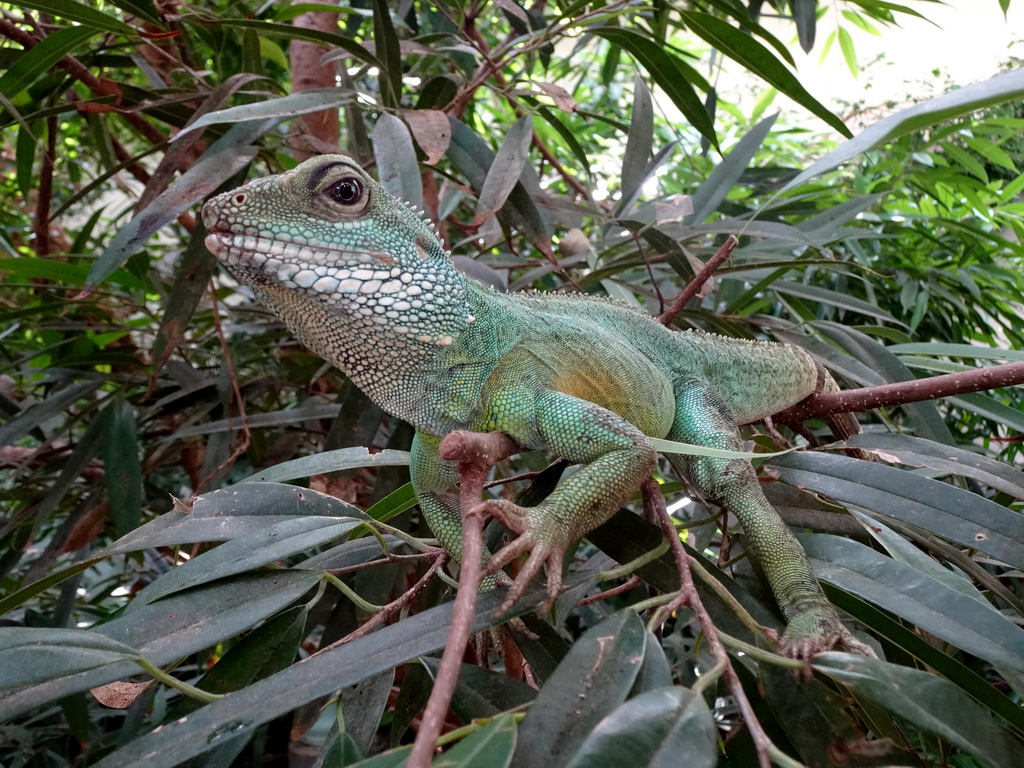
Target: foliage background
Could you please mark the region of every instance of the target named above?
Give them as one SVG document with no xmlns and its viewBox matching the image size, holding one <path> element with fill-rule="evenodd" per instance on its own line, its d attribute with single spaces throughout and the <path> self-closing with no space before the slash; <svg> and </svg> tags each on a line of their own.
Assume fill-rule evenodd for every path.
<svg viewBox="0 0 1024 768">
<path fill-rule="evenodd" d="M 0 760 L 5 765 L 346 765 L 410 741 L 447 631 L 449 588 L 435 580 L 379 632 L 296 664 L 349 632 L 424 575 L 430 558 L 383 561 L 364 514 L 390 526 L 387 545 L 414 556 L 428 537 L 413 506 L 404 466 L 410 428 L 383 415 L 337 372 L 308 353 L 210 261 L 194 208 L 206 195 L 291 166 L 306 153 L 343 149 L 374 169 L 387 187 L 426 208 L 469 273 L 506 287 L 600 291 L 659 313 L 730 233 L 741 239 L 733 258 L 676 324 L 805 345 L 850 386 L 865 386 L 1022 359 L 1021 69 L 918 107 L 906 105 L 848 144 L 844 125 L 792 75 L 793 50 L 813 48 L 819 14 L 837 19 L 833 53 L 855 64 L 852 29 L 885 29 L 905 14 L 928 14 L 929 2 L 583 3 L 356 4 L 325 20 L 325 6 L 46 1 L 2 6 L 2 302 L 0 394 Z M 858 444 L 890 462 L 871 464 L 824 452 L 795 454 L 769 463 L 767 493 L 800 534 L 830 595 L 876 645 L 883 662 L 825 654 L 806 677 L 731 645 L 736 669 L 780 760 L 815 765 L 1020 765 L 1024 731 L 1020 569 L 1024 564 L 1019 387 L 870 413 Z M 668 559 L 639 569 L 645 585 L 572 611 L 577 599 L 599 591 L 592 574 L 657 546 L 658 534 L 624 512 L 577 550 L 574 587 L 550 617 L 526 616 L 535 638 L 515 634 L 495 672 L 467 664 L 451 712 L 451 765 L 754 765 L 756 749 L 687 612 L 649 632 L 626 606 L 678 587 Z M 714 580 L 701 593 L 722 632 L 770 648 L 742 617 L 773 627 L 780 621 L 742 553 L 742 535 L 721 539 L 699 502 L 678 507 L 679 528 Z M 722 99 L 714 87 L 723 60 L 755 74 L 759 97 L 749 113 Z M 527 456 L 499 467 L 500 477 L 545 467 L 548 457 Z M 325 54 L 326 81 L 296 77 Z M 778 92 L 795 99 L 800 112 L 773 115 Z M 203 705 L 180 682 L 226 697 Z M 786 36 L 774 37 L 760 22 L 782 14 Z M 325 106 L 343 115 L 338 127 L 321 119 Z M 486 598 L 476 626 L 495 621 Z M 372 458 L 355 445 L 390 450 Z"/>
</svg>

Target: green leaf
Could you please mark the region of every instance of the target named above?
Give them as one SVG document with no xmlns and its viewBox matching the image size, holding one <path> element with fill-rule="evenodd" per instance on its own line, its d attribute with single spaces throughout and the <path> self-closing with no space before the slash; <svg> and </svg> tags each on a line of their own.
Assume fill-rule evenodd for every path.
<svg viewBox="0 0 1024 768">
<path fill-rule="evenodd" d="M 575 643 L 544 686 L 520 727 L 520 738 L 515 757 L 516 768 L 538 768 L 542 766 L 563 765 L 600 721 L 609 714 L 625 699 L 641 666 L 646 638 L 644 628 L 634 612 L 627 608 L 620 611 L 589 630 Z"/>
<path fill-rule="evenodd" d="M 409 452 L 386 449 L 372 454 L 364 447 L 352 447 L 331 451 L 327 451 L 278 464 L 249 476 L 239 482 L 278 482 L 307 477 L 314 475 L 365 467 L 400 466 L 409 465 Z"/>
<path fill-rule="evenodd" d="M 402 90 L 402 60 L 399 40 L 391 19 L 389 4 L 383 0 L 372 0 L 373 14 L 374 41 L 377 53 L 381 61 L 380 73 L 381 93 L 385 106 L 394 109 L 399 107 Z"/>
<path fill-rule="evenodd" d="M 476 768 L 483 766 L 490 768 L 507 768 L 510 764 L 516 747 L 517 735 L 515 722 L 511 716 L 503 716 L 493 720 L 482 728 L 468 736 L 431 763 L 432 768 Z"/>
<path fill-rule="evenodd" d="M 890 712 L 922 729 L 935 734 L 997 768 L 1013 768 L 1024 763 L 1024 745 L 1007 730 L 998 725 L 990 715 L 959 689 L 944 680 L 926 672 L 860 656 L 833 652 L 817 655 L 811 663 L 814 669 L 847 686 L 856 693 L 869 699 Z"/>
<path fill-rule="evenodd" d="M 423 194 L 422 181 L 410 131 L 402 120 L 389 113 L 384 112 L 379 116 L 373 132 L 373 147 L 380 183 L 387 191 L 410 204 L 417 212 L 423 208 Z"/>
<path fill-rule="evenodd" d="M 811 96 L 793 73 L 762 44 L 748 35 L 732 26 L 727 22 L 708 14 L 684 10 L 680 15 L 683 21 L 692 31 L 780 91 L 823 120 L 846 137 L 852 135 L 842 120 Z"/>
<path fill-rule="evenodd" d="M 105 473 L 104 479 L 110 504 L 110 516 L 116 530 L 123 535 L 135 529 L 139 524 L 142 508 L 142 476 L 135 414 L 132 408 L 124 399 L 117 397 L 103 411 L 104 427 L 102 450 Z"/>
<path fill-rule="evenodd" d="M 28 685 L 36 685 L 78 673 L 89 671 L 119 662 L 132 661 L 140 656 L 138 651 L 120 642 L 94 633 L 76 629 L 8 627 L 0 629 L 0 691 Z"/>
<path fill-rule="evenodd" d="M 506 711 L 517 708 L 534 700 L 538 692 L 529 686 L 504 674 L 470 664 L 463 664 L 460 669 L 456 689 L 453 695 L 451 705 L 452 710 L 462 723 L 468 725 L 475 719 L 493 718 Z M 429 657 L 423 657 L 418 660 L 430 673 L 432 679 L 436 678 L 440 660 Z"/>
<path fill-rule="evenodd" d="M 707 177 L 693 195 L 693 213 L 684 218 L 684 224 L 694 224 L 702 222 L 716 210 L 739 180 L 770 131 L 778 115 L 773 115 L 766 118 L 749 130 Z"/>
<path fill-rule="evenodd" d="M 501 145 L 489 167 L 479 192 L 473 223 L 474 226 L 479 226 L 490 216 L 503 206 L 519 180 L 523 170 L 533 134 L 531 115 L 525 115 L 509 128 Z"/>
<path fill-rule="evenodd" d="M 0 445 L 11 445 L 28 433 L 36 429 L 100 387 L 103 382 L 99 380 L 79 382 L 69 385 L 50 395 L 45 399 L 29 406 L 0 427 Z"/>
<path fill-rule="evenodd" d="M 915 525 L 961 545 L 978 549 L 1017 567 L 1024 565 L 1024 517 L 981 496 L 911 472 L 846 457 L 813 453 L 789 454 L 771 461 L 770 465 L 777 468 L 784 482 Z"/>
<path fill-rule="evenodd" d="M 621 211 L 627 210 L 629 202 L 633 201 L 639 192 L 646 175 L 653 148 L 654 127 L 653 122 L 653 106 L 650 92 L 643 78 L 638 74 L 634 76 L 633 91 L 633 102 L 629 128 L 620 176 L 621 196 L 622 202 L 619 207 Z"/>
<path fill-rule="evenodd" d="M 223 109 L 207 113 L 184 128 L 173 138 L 177 141 L 192 131 L 200 130 L 210 125 L 229 123 L 244 123 L 250 121 L 268 121 L 261 132 L 243 143 L 250 143 L 281 121 L 314 112 L 342 107 L 352 102 L 354 97 L 351 92 L 336 88 L 312 89 L 289 95 Z M 242 141 L 241 137 L 236 136 L 233 141 Z M 215 150 L 211 148 L 204 156 Z"/>
<path fill-rule="evenodd" d="M 895 460 L 910 467 L 923 468 L 973 478 L 993 488 L 1019 498 L 1024 498 L 1024 473 L 1010 465 L 967 450 L 920 438 L 907 435 L 879 433 L 857 434 L 846 441 L 846 445 L 882 453 L 885 461 Z"/>
<path fill-rule="evenodd" d="M 128 616 L 118 618 L 88 632 L 129 646 L 157 666 L 173 664 L 183 657 L 207 648 L 244 631 L 295 601 L 320 582 L 319 574 L 300 571 L 279 571 L 271 573 L 254 573 L 232 579 L 227 579 L 188 592 L 177 594 Z M 4 700 L 5 715 L 12 717 L 63 697 L 136 674 L 140 671 L 135 663 L 126 658 L 94 669 L 59 675 L 53 679 L 7 694 Z M 6 647 L 9 628 L 0 628 L 0 648 Z M 178 764 L 168 756 L 167 766 Z M 60 657 L 54 663 L 63 663 Z"/>
<path fill-rule="evenodd" d="M 63 28 L 49 35 L 36 45 L 17 58 L 14 65 L 0 77 L 0 94 L 12 102 L 41 75 L 45 74 L 64 56 L 96 34 L 94 29 L 84 26 Z"/>
<path fill-rule="evenodd" d="M 849 32 L 845 27 L 840 26 L 837 31 L 838 33 L 838 41 L 846 64 L 852 76 L 856 79 L 859 75 L 859 65 L 857 59 L 854 43 L 852 37 Z"/>
<path fill-rule="evenodd" d="M 628 51 L 651 75 L 657 85 L 661 87 L 695 130 L 718 149 L 719 145 L 714 125 L 703 102 L 690 84 L 694 80 L 687 76 L 684 66 L 677 58 L 654 40 L 633 30 L 609 26 L 592 27 L 589 31 Z"/>
<path fill-rule="evenodd" d="M 173 593 L 219 579 L 259 568 L 340 538 L 365 522 L 365 518 L 349 519 L 304 517 L 280 521 L 229 541 L 188 560 L 160 576 L 137 594 L 125 610 L 124 615 L 129 615 L 146 605 Z"/>
<path fill-rule="evenodd" d="M 85 5 L 71 0 L 27 0 L 18 4 L 23 7 L 35 9 L 67 20 L 76 22 L 94 30 L 135 37 L 138 33 L 134 28 L 110 16 Z"/>
<path fill-rule="evenodd" d="M 1010 156 L 1000 147 L 989 139 L 981 136 L 964 136 L 963 139 L 965 143 L 992 163 L 1017 173 L 1017 168 Z"/>
<path fill-rule="evenodd" d="M 253 730 L 260 725 L 300 706 L 403 663 L 409 659 L 432 652 L 444 646 L 450 627 L 452 603 L 447 603 L 414 615 L 378 631 L 310 658 L 202 708 L 185 719 L 167 724 L 130 742 L 95 764 L 93 768 L 170 768 L 185 759 L 201 754 L 217 745 L 222 739 Z M 472 630 L 478 632 L 507 617 L 496 610 L 504 596 L 495 592 L 480 596 Z M 515 610 L 529 610 L 544 598 L 536 591 L 532 600 L 520 601 Z M 152 606 L 164 606 L 178 598 L 173 596 Z"/>
<path fill-rule="evenodd" d="M 248 164 L 258 151 L 250 145 L 275 125 L 278 119 L 242 123 L 234 126 L 204 152 L 201 158 L 120 230 L 90 270 L 88 278 L 90 285 L 96 285 L 105 279 L 140 249 L 145 241 L 160 228 L 174 219 L 204 197 L 209 195 Z"/>
<path fill-rule="evenodd" d="M 1024 69 L 1015 69 L 982 82 L 973 84 L 911 106 L 879 121 L 839 147 L 823 156 L 791 180 L 780 190 L 780 194 L 798 187 L 813 178 L 834 168 L 868 150 L 912 132 L 921 130 L 935 124 L 997 104 L 1024 99 Z"/>
<path fill-rule="evenodd" d="M 303 40 L 341 49 L 355 58 L 370 66 L 384 70 L 382 63 L 365 48 L 352 38 L 340 35 L 292 25 L 246 19 L 236 19 L 220 18 L 217 23 L 221 26 L 228 28 L 253 29 L 260 37 L 282 37 L 289 39 Z M 196 25 L 205 24 L 205 20 L 201 21 L 196 17 L 186 16 L 185 21 Z"/>
<path fill-rule="evenodd" d="M 799 538 L 814 566 L 818 577 L 889 611 L 928 632 L 980 658 L 1019 671 L 1024 671 L 1024 629 L 1019 628 L 988 604 L 951 587 L 913 567 L 885 556 L 859 543 L 830 534 L 801 534 Z"/>
<path fill-rule="evenodd" d="M 713 768 L 718 762 L 718 731 L 710 711 L 702 698 L 682 687 L 669 687 L 649 691 L 627 701 L 604 718 L 588 736 L 569 762 L 566 768 L 673 768 L 677 766 Z"/>
<path fill-rule="evenodd" d="M 888 322 L 904 326 L 900 321 L 874 304 L 840 292 L 813 285 L 780 280 L 776 280 L 771 285 L 771 289 L 781 293 L 809 299 Z"/>
<path fill-rule="evenodd" d="M 357 508 L 331 496 L 312 490 L 283 484 L 250 482 L 211 492 L 195 498 L 190 509 L 179 503 L 174 509 L 121 538 L 99 553 L 104 556 L 140 550 L 149 547 L 172 546 L 189 543 L 231 540 L 289 519 L 311 517 L 325 518 L 334 522 L 346 518 L 357 518 L 365 522 L 368 518 Z"/>
</svg>

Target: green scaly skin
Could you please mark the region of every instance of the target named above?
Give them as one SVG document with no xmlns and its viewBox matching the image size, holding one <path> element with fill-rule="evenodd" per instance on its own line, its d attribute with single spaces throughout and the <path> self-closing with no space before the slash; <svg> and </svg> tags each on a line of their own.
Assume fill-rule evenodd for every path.
<svg viewBox="0 0 1024 768">
<path fill-rule="evenodd" d="M 639 311 L 611 301 L 582 295 L 500 294 L 460 274 L 424 217 L 383 190 L 352 159 L 323 155 L 281 175 L 264 178 L 210 200 L 203 208 L 208 248 L 313 351 L 337 366 L 384 410 L 415 425 L 410 474 L 422 509 L 439 542 L 457 558 L 462 548 L 456 466 L 438 456 L 439 439 L 455 429 L 504 432 L 528 449 L 545 449 L 582 466 L 538 506 L 525 509 L 503 499 L 482 502 L 517 538 L 489 559 L 491 573 L 528 551 L 530 555 L 509 590 L 509 604 L 545 566 L 550 599 L 560 590 L 562 555 L 571 544 L 611 517 L 655 469 L 656 455 L 648 436 L 732 450 L 742 449 L 737 425 L 758 421 L 834 384 L 801 348 L 729 339 L 699 332 L 672 332 Z M 862 651 L 821 591 L 800 545 L 766 500 L 749 461 L 672 455 L 669 462 L 705 497 L 718 502 L 738 517 L 789 623 L 780 648 L 788 655 L 805 659 L 838 643 Z"/>
</svg>

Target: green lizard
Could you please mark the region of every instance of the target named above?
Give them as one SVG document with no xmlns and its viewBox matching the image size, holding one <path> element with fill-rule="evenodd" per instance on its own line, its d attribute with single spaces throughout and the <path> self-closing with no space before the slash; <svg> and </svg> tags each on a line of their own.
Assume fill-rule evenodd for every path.
<svg viewBox="0 0 1024 768">
<path fill-rule="evenodd" d="M 581 466 L 537 506 L 525 509 L 507 500 L 483 501 L 484 509 L 518 537 L 488 560 L 491 573 L 529 551 L 530 555 L 509 588 L 508 605 L 546 567 L 549 600 L 560 590 L 563 554 L 570 545 L 612 516 L 655 470 L 656 454 L 649 437 L 740 451 L 738 425 L 759 421 L 821 390 L 836 390 L 835 382 L 800 347 L 736 340 L 694 331 L 674 332 L 627 305 L 585 295 L 501 294 L 459 274 L 432 227 L 413 209 L 384 190 L 350 158 L 325 155 L 212 199 L 202 208 L 209 250 L 311 349 L 338 367 L 384 410 L 411 423 L 417 431 L 412 445 L 411 478 L 422 510 L 438 541 L 457 558 L 462 546 L 455 463 L 439 458 L 440 438 L 455 429 L 504 432 L 527 449 L 545 449 Z M 817 584 L 802 548 L 763 495 L 749 460 L 669 455 L 670 464 L 700 492 L 736 515 L 788 622 L 779 650 L 803 659 L 839 643 L 859 652 L 870 652 L 849 633 Z"/>
</svg>

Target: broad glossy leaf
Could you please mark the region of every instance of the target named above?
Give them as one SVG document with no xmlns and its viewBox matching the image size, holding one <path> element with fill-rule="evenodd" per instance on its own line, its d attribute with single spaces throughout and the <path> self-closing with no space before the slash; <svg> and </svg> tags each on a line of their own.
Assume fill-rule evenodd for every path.
<svg viewBox="0 0 1024 768">
<path fill-rule="evenodd" d="M 901 136 L 956 117 L 974 112 L 992 105 L 1024 99 L 1024 69 L 1015 69 L 982 82 L 966 86 L 911 106 L 879 121 L 842 145 L 816 161 L 785 185 L 782 192 L 788 191 L 876 146 L 893 140 Z"/>
<path fill-rule="evenodd" d="M 386 449 L 372 454 L 364 447 L 350 447 L 316 454 L 284 462 L 251 475 L 240 482 L 279 482 L 321 474 L 363 467 L 404 466 L 409 464 L 409 452 Z"/>
<path fill-rule="evenodd" d="M 432 768 L 478 768 L 484 766 L 488 768 L 508 768 L 516 747 L 517 737 L 516 725 L 511 716 L 501 716 L 467 737 L 431 763 Z"/>
<path fill-rule="evenodd" d="M 515 757 L 516 768 L 533 768 L 564 764 L 598 723 L 625 699 L 642 664 L 646 639 L 643 625 L 633 611 L 623 609 L 586 632 L 572 647 L 555 672 L 547 681 L 520 727 L 520 738 Z"/>
<path fill-rule="evenodd" d="M 799 537 L 820 579 L 854 593 L 966 651 L 991 662 L 1024 672 L 1024 631 L 991 607 L 906 564 L 885 556 L 857 542 L 826 534 L 803 534 Z"/>
<path fill-rule="evenodd" d="M 96 627 L 88 632 L 134 648 L 152 663 L 160 666 L 175 663 L 184 656 L 197 652 L 238 634 L 297 600 L 320 581 L 319 574 L 300 571 L 279 571 L 272 573 L 257 573 L 220 581 L 185 593 L 177 594 L 132 614 Z M 12 717 L 66 696 L 139 673 L 139 667 L 128 659 L 95 669 L 67 675 L 8 694 L 4 700 L 5 715 Z M 4 630 L 0 630 L 0 646 L 3 642 Z"/>
<path fill-rule="evenodd" d="M 702 698 L 683 687 L 669 687 L 649 691 L 627 701 L 609 714 L 595 727 L 569 761 L 568 768 L 675 768 L 680 765 L 689 768 L 714 768 L 718 759 L 718 731 L 710 711 Z"/>
<path fill-rule="evenodd" d="M 783 481 L 917 526 L 964 546 L 978 549 L 1013 565 L 1024 568 L 1024 517 L 981 496 L 911 472 L 846 457 L 816 453 L 790 454 L 771 460 L 770 464 L 777 468 Z"/>
<path fill-rule="evenodd" d="M 1024 744 L 994 720 L 968 696 L 945 680 L 926 672 L 860 656 L 831 652 L 816 656 L 812 663 L 814 669 L 842 683 L 894 714 L 984 760 L 996 768 L 1013 768 L 1024 763 Z"/>
</svg>

